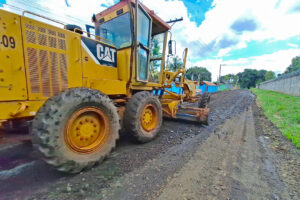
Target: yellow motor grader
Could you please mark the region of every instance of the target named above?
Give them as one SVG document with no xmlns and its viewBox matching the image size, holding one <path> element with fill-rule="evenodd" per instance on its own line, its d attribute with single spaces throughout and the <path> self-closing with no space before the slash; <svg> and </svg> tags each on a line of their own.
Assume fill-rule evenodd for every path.
<svg viewBox="0 0 300 200">
<path fill-rule="evenodd" d="M 192 118 L 197 121 L 206 123 L 209 111 L 207 104 L 208 98 L 196 95 L 195 83 L 184 78 L 187 53 L 185 48 L 183 67 L 175 72 L 165 70 L 167 54 L 166 50 L 169 45 L 169 54 L 173 54 L 174 43 L 171 39 L 167 43 L 170 26 L 144 5 L 136 0 L 121 0 L 120 2 L 92 17 L 95 26 L 87 26 L 87 32 L 75 25 L 67 25 L 50 18 L 26 11 L 21 16 L 4 10 L 0 10 L 0 123 L 3 127 L 21 120 L 32 120 L 30 129 L 33 145 L 43 156 L 45 161 L 60 171 L 75 173 L 91 167 L 105 158 L 115 146 L 121 128 L 139 142 L 147 142 L 153 139 L 158 133 L 162 124 L 163 115 L 173 118 L 181 117 L 186 118 Z M 174 83 L 184 91 L 179 94 L 168 90 Z M 183 102 L 198 102 L 200 107 L 185 107 Z M 95 34 L 90 33 L 93 28 Z"/>
</svg>

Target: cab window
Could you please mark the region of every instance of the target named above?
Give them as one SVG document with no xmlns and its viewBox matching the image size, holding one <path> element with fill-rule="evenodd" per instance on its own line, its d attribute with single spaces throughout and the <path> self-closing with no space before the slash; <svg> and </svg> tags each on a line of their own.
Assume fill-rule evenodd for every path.
<svg viewBox="0 0 300 200">
<path fill-rule="evenodd" d="M 125 14 L 103 23 L 97 26 L 96 27 L 96 35 L 97 35 L 108 40 L 112 42 L 112 44 L 116 46 L 118 49 L 128 47 L 132 45 L 132 37 L 130 19 L 130 15 L 129 13 L 125 13 Z"/>
</svg>

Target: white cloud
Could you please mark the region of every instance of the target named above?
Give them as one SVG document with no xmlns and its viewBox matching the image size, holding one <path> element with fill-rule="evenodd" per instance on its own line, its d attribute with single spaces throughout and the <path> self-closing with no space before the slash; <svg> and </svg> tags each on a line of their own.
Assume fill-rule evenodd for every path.
<svg viewBox="0 0 300 200">
<path fill-rule="evenodd" d="M 242 36 L 241 40 L 252 40 L 277 39 L 285 39 L 289 37 L 299 35 L 299 29 L 295 28 L 295 25 L 300 17 L 300 13 L 289 14 L 288 12 L 291 7 L 296 4 L 297 0 L 282 1 L 282 2 L 276 10 L 275 7 L 277 0 L 250 0 L 252 1 L 244 0 L 215 0 L 215 8 L 207 12 L 205 20 L 200 28 L 201 29 L 200 33 L 206 42 L 210 41 L 214 38 L 218 37 L 223 34 L 229 32 L 233 32 L 230 28 L 234 21 L 240 18 L 248 18 L 255 19 L 258 25 L 258 30 L 253 32 L 249 32 Z"/>
<path fill-rule="evenodd" d="M 231 51 L 231 48 L 224 48 L 226 49 L 221 49 L 218 54 L 217 57 L 220 58 L 218 57 L 223 57 L 224 56 L 229 54 L 227 53 Z"/>
<path fill-rule="evenodd" d="M 296 48 L 300 48 L 299 47 L 297 44 L 290 43 L 288 43 L 288 46 Z"/>
<path fill-rule="evenodd" d="M 221 75 L 232 74 L 236 74 L 243 71 L 247 68 L 260 70 L 261 69 L 269 70 L 282 73 L 291 63 L 292 58 L 296 56 L 300 56 L 300 49 L 290 49 L 288 50 L 281 50 L 271 54 L 267 54 L 259 56 L 255 56 L 247 58 L 242 58 L 234 60 L 223 61 L 222 59 L 217 59 L 211 60 L 213 59 L 204 60 L 196 63 L 194 65 L 207 67 L 210 72 L 212 72 L 212 77 L 213 81 L 216 81 L 218 77 L 220 64 L 226 64 L 226 66 L 222 66 L 222 70 Z"/>
</svg>

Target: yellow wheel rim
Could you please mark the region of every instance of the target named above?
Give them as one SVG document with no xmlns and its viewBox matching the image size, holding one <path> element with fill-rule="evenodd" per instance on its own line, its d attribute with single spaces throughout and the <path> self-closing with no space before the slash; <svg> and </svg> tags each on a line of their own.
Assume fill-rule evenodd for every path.
<svg viewBox="0 0 300 200">
<path fill-rule="evenodd" d="M 104 144 L 106 143 L 109 133 L 109 120 L 105 113 L 101 110 L 97 108 L 93 107 L 86 107 L 79 110 L 72 114 L 65 127 L 65 141 L 70 149 L 76 152 L 81 153 L 91 153 L 100 148 Z"/>
<path fill-rule="evenodd" d="M 141 118 L 141 123 L 142 127 L 146 132 L 150 132 L 156 128 L 158 123 L 158 112 L 156 108 L 151 104 L 147 104 L 142 111 Z"/>
</svg>

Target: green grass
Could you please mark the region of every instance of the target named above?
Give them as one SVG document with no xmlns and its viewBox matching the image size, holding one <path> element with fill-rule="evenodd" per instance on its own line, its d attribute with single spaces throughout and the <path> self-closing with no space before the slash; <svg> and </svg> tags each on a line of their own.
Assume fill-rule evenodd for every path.
<svg viewBox="0 0 300 200">
<path fill-rule="evenodd" d="M 275 124 L 282 133 L 285 136 L 295 144 L 297 148 L 300 148 L 300 97 L 292 96 L 276 92 L 263 90 L 252 88 L 251 91 L 257 95 L 258 102 L 263 109 L 266 116 L 269 120 Z"/>
</svg>

